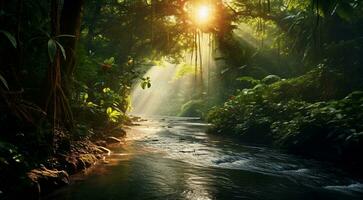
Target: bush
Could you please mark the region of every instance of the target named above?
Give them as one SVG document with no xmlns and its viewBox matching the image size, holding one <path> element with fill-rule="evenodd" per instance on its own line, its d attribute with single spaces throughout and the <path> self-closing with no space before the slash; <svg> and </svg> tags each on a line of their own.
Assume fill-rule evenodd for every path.
<svg viewBox="0 0 363 200">
<path fill-rule="evenodd" d="M 328 91 L 326 83 L 335 82 L 339 76 L 331 76 L 332 79 L 325 80 L 327 72 L 322 67 L 311 72 L 304 76 L 293 79 L 280 81 L 270 85 L 260 84 L 251 89 L 244 89 L 238 92 L 236 96 L 231 96 L 229 100 L 219 107 L 215 107 L 208 113 L 207 120 L 213 125 L 209 132 L 239 135 L 245 142 L 260 143 L 286 149 L 292 152 L 335 161 L 344 162 L 357 163 L 363 167 L 361 159 L 357 153 L 363 151 L 363 92 L 357 91 L 350 94 L 344 98 L 339 100 L 334 100 L 333 97 L 337 97 L 341 95 L 339 88 L 329 93 L 325 93 L 320 91 Z M 318 101 L 322 99 L 330 99 L 330 101 Z"/>
<path fill-rule="evenodd" d="M 205 105 L 203 100 L 191 100 L 181 106 L 181 111 L 178 115 L 178 116 L 183 117 L 203 117 L 204 114 L 203 114 L 206 109 Z"/>
</svg>

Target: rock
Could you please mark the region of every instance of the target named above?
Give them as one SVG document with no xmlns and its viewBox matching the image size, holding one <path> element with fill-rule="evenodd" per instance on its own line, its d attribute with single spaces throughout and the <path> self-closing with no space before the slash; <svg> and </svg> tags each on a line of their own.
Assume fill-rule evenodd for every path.
<svg viewBox="0 0 363 200">
<path fill-rule="evenodd" d="M 115 143 L 119 143 L 123 142 L 119 139 L 115 137 L 108 137 L 107 139 L 106 137 L 106 142 L 109 144 Z"/>
<path fill-rule="evenodd" d="M 70 174 L 74 174 L 79 171 L 78 164 L 79 166 L 77 158 L 73 156 L 69 156 L 67 157 L 63 160 L 62 161 L 63 164 L 66 171 L 67 170 Z"/>
<path fill-rule="evenodd" d="M 46 193 L 63 186 L 69 184 L 70 182 L 69 176 L 67 172 L 62 170 L 55 170 L 47 169 L 46 167 L 42 167 L 40 168 L 31 170 L 31 171 L 26 174 L 28 178 L 32 183 L 34 190 L 38 190 L 37 193 L 42 194 Z"/>
<path fill-rule="evenodd" d="M 82 168 L 84 169 L 89 167 L 97 162 L 97 158 L 92 154 L 84 154 L 80 155 L 78 159 L 79 161 L 80 166 L 84 167 Z"/>
<path fill-rule="evenodd" d="M 263 79 L 262 78 L 262 83 L 269 85 L 279 81 L 282 79 L 278 76 L 276 75 L 269 75 L 267 76 Z"/>
<path fill-rule="evenodd" d="M 107 155 L 111 154 L 111 150 L 108 149 L 102 146 L 97 146 L 97 149 L 101 151 L 100 152 L 104 153 L 105 154 L 109 154 Z"/>
<path fill-rule="evenodd" d="M 141 119 L 141 117 L 136 116 L 132 116 L 130 119 L 133 121 L 137 121 Z"/>
<path fill-rule="evenodd" d="M 82 154 L 75 154 L 58 158 L 58 162 L 60 163 L 60 169 L 64 169 L 65 170 L 70 174 L 74 174 L 94 164 L 99 159 L 93 154 L 89 153 L 86 153 Z M 100 149 L 99 152 L 100 154 L 103 153 Z"/>
<path fill-rule="evenodd" d="M 109 164 L 110 162 L 106 160 L 103 160 L 102 163 L 105 164 Z"/>
<path fill-rule="evenodd" d="M 110 132 L 111 135 L 114 136 L 118 137 L 123 136 L 127 135 L 126 134 L 126 132 L 122 127 L 118 126 L 118 127 L 113 128 Z"/>
<path fill-rule="evenodd" d="M 104 140 L 100 140 L 94 143 L 98 146 L 106 147 L 107 146 L 107 142 Z"/>
</svg>

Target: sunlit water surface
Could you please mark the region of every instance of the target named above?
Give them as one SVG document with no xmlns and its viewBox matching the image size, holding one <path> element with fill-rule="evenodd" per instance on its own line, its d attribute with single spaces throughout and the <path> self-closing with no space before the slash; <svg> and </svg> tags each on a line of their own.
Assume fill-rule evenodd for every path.
<svg viewBox="0 0 363 200">
<path fill-rule="evenodd" d="M 79 175 L 74 177 L 71 185 L 63 188 L 50 195 L 47 199 L 88 199 L 128 199 L 191 199 L 195 200 L 222 199 L 265 199 L 269 200 L 300 199 L 363 199 L 363 185 L 360 180 L 355 180 L 332 166 L 314 161 L 303 159 L 266 148 L 241 145 L 238 141 L 217 136 L 207 135 L 205 131 L 208 125 L 192 118 L 160 117 L 152 117 L 132 129 L 127 137 L 126 144 L 112 149 L 113 153 L 107 158 L 105 163 L 97 165 L 85 175 Z"/>
</svg>

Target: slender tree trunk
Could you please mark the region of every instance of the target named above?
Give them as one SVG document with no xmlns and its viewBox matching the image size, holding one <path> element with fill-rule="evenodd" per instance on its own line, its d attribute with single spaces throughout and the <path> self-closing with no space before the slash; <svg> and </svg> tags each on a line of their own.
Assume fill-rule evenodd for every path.
<svg viewBox="0 0 363 200">
<path fill-rule="evenodd" d="M 52 145 L 54 148 L 54 141 L 56 130 L 59 126 L 60 112 L 62 112 L 58 108 L 59 102 L 57 101 L 59 94 L 58 90 L 61 89 L 59 84 L 60 78 L 60 57 L 59 50 L 57 50 L 52 62 L 48 64 L 47 84 L 46 85 L 47 89 L 45 106 L 45 110 L 52 121 L 53 130 L 52 141 Z M 60 13 L 61 6 L 59 0 L 52 0 L 51 3 L 50 17 L 51 19 L 51 36 L 54 37 L 59 35 L 59 31 Z"/>
<path fill-rule="evenodd" d="M 202 34 L 200 30 L 198 33 L 198 38 L 199 54 L 199 63 L 200 79 L 200 88 L 202 94 L 203 91 L 204 84 L 203 81 L 203 66 L 202 51 L 201 40 Z"/>
<path fill-rule="evenodd" d="M 212 52 L 212 34 L 209 33 L 208 36 L 208 46 L 207 67 L 208 72 L 207 85 L 207 94 L 209 98 L 210 95 L 210 89 L 211 73 L 211 68 L 210 64 L 211 66 Z"/>
<path fill-rule="evenodd" d="M 194 82 L 194 92 L 197 92 L 198 85 L 197 81 L 198 67 L 198 53 L 197 38 L 197 32 L 195 29 L 194 38 L 194 43 L 195 59 L 195 64 L 194 62 L 195 67 Z"/>
</svg>

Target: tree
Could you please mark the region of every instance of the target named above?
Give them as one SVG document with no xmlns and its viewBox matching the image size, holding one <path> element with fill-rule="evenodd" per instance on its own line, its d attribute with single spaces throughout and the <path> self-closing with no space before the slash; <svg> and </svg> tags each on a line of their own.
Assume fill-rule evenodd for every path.
<svg viewBox="0 0 363 200">
<path fill-rule="evenodd" d="M 75 65 L 75 49 L 79 36 L 81 21 L 81 15 L 84 1 L 82 0 L 74 1 L 66 0 L 62 2 L 58 0 L 51 0 L 51 12 L 50 16 L 51 20 L 51 39 L 48 43 L 48 50 L 53 53 L 50 54 L 51 61 L 48 68 L 48 95 L 46 99 L 45 110 L 52 116 L 53 124 L 53 128 L 59 128 L 64 125 L 68 128 L 73 127 L 73 119 L 72 112 L 69 101 L 70 95 L 69 91 Z M 67 36 L 64 40 L 63 46 L 56 40 L 62 36 Z M 64 57 L 61 61 L 61 50 Z"/>
</svg>

